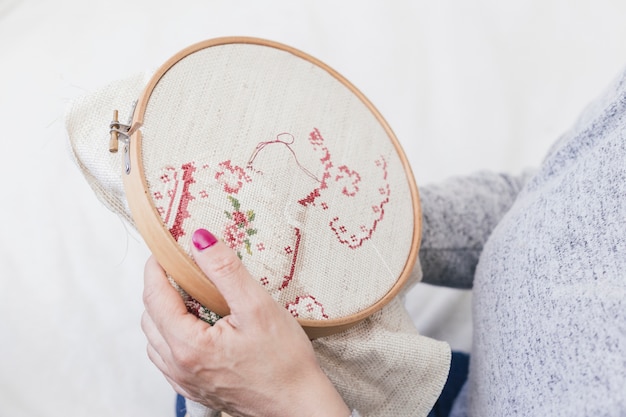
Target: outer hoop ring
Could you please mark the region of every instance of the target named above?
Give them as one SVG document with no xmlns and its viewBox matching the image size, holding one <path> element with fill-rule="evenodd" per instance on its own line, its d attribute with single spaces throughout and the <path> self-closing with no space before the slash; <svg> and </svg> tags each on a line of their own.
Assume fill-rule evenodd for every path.
<svg viewBox="0 0 626 417">
<path fill-rule="evenodd" d="M 183 289 L 202 304 L 221 316 L 228 315 L 229 309 L 222 296 L 189 255 L 183 251 L 167 229 L 152 201 L 144 171 L 142 152 L 142 134 L 141 129 L 152 92 L 160 80 L 170 69 L 187 56 L 203 49 L 221 45 L 234 44 L 251 44 L 279 49 L 309 62 L 324 70 L 346 87 L 368 108 L 383 128 L 394 147 L 403 166 L 410 192 L 415 221 L 410 251 L 402 273 L 389 291 L 373 305 L 357 313 L 336 319 L 322 320 L 297 319 L 310 338 L 326 336 L 346 329 L 358 323 L 381 309 L 399 293 L 409 277 L 417 258 L 421 236 L 421 209 L 416 182 L 406 156 L 399 142 L 387 122 L 369 100 L 353 85 L 337 72 L 322 62 L 301 51 L 286 45 L 262 39 L 247 37 L 223 37 L 197 43 L 184 49 L 165 62 L 154 74 L 144 89 L 137 103 L 133 118 L 129 148 L 131 169 L 129 174 L 122 175 L 129 206 L 137 227 L 149 248 L 162 266 Z"/>
</svg>

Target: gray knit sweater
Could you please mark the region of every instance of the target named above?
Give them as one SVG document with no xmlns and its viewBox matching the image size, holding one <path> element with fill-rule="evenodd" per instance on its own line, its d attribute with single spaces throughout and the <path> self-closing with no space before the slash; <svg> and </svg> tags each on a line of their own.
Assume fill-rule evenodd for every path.
<svg viewBox="0 0 626 417">
<path fill-rule="evenodd" d="M 469 380 L 455 404 L 452 416 L 626 416 L 626 72 L 611 87 L 603 96 L 589 107 L 572 129 L 555 144 L 537 171 L 516 177 L 486 173 L 451 180 L 436 186 L 422 187 L 421 194 L 424 213 L 424 234 L 420 258 L 425 281 L 434 284 L 473 289 L 473 319 L 474 333 Z"/>
</svg>

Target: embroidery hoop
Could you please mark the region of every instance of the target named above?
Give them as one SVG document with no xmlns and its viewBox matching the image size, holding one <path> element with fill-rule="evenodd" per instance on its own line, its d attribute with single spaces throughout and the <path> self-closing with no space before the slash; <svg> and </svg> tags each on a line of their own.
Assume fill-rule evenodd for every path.
<svg viewBox="0 0 626 417">
<path fill-rule="evenodd" d="M 241 49 L 243 58 L 250 61 L 250 57 L 246 57 L 247 51 L 251 51 L 252 57 L 256 57 L 258 51 L 261 61 L 265 52 L 271 55 L 271 59 L 278 58 L 288 63 L 292 61 L 295 66 L 311 72 L 315 82 L 322 86 L 331 85 L 330 89 L 334 91 L 344 100 L 349 101 L 348 108 L 353 109 L 356 105 L 358 114 L 368 123 L 376 124 L 382 135 L 388 142 L 388 156 L 382 156 L 375 161 L 377 166 L 383 166 L 383 172 L 378 168 L 379 177 L 387 179 L 390 171 L 399 170 L 400 177 L 396 171 L 395 178 L 400 178 L 401 192 L 393 191 L 390 185 L 379 187 L 380 194 L 387 199 L 370 207 L 375 213 L 368 212 L 369 226 L 361 226 L 361 231 L 344 238 L 341 225 L 335 224 L 336 228 L 333 228 L 333 223 L 339 216 L 332 217 L 330 224 L 336 238 L 344 243 L 340 250 L 351 252 L 344 248 L 358 249 L 367 245 L 374 248 L 364 256 L 370 258 L 378 256 L 380 262 L 385 263 L 378 247 L 373 244 L 375 234 L 385 234 L 379 231 L 389 224 L 395 224 L 395 229 L 386 230 L 387 236 L 383 244 L 392 247 L 384 253 L 393 255 L 396 251 L 401 252 L 400 261 L 395 261 L 395 282 L 384 284 L 382 290 L 377 287 L 378 294 L 374 295 L 375 299 L 360 307 L 355 311 L 343 316 L 336 316 L 320 319 L 301 317 L 296 310 L 292 311 L 310 338 L 326 336 L 346 329 L 356 324 L 379 310 L 398 294 L 410 274 L 416 260 L 421 236 L 421 212 L 416 184 L 407 159 L 397 139 L 386 121 L 366 97 L 346 79 L 327 65 L 299 50 L 276 42 L 261 39 L 245 37 L 225 37 L 200 42 L 182 50 L 167 61 L 156 71 L 144 89 L 134 108 L 131 122 L 126 126 L 117 121 L 117 109 L 114 113 L 114 119 L 111 125 L 111 137 L 110 148 L 116 148 L 118 140 L 123 144 L 123 182 L 130 209 L 137 228 L 155 257 L 177 284 L 200 303 L 221 316 L 228 314 L 228 306 L 215 287 L 194 262 L 185 244 L 180 242 L 180 233 L 175 237 L 172 233 L 172 228 L 165 220 L 162 209 L 160 212 L 154 197 L 161 191 L 154 191 L 154 172 L 147 174 L 146 169 L 154 171 L 152 167 L 148 167 L 146 154 L 155 153 L 150 148 L 155 143 L 163 143 L 163 140 L 154 139 L 160 135 L 165 135 L 167 141 L 174 141 L 169 145 L 172 150 L 183 149 L 189 144 L 180 139 L 188 125 L 198 123 L 198 119 L 185 121 L 181 124 L 176 123 L 176 118 L 171 114 L 164 114 L 148 116 L 154 109 L 162 107 L 163 97 L 169 94 L 178 95 L 177 101 L 172 101 L 171 107 L 175 113 L 176 107 L 183 107 L 187 101 L 182 96 L 191 95 L 206 99 L 211 89 L 201 92 L 182 85 L 182 90 L 172 92 L 173 87 L 169 81 L 163 81 L 172 76 L 176 84 L 177 72 L 196 71 L 200 74 L 207 69 L 189 64 L 189 68 L 179 69 L 191 59 L 202 56 L 206 51 L 225 51 L 226 58 L 230 57 L 229 50 Z M 315 158 L 306 160 L 310 163 L 298 161 L 299 155 L 292 149 L 295 139 L 295 135 L 285 130 L 278 129 L 271 134 L 261 135 L 255 140 L 257 147 L 247 148 L 253 151 L 245 168 L 253 171 L 241 171 L 241 164 L 236 165 L 225 155 L 222 159 L 222 171 L 215 171 L 215 162 L 207 163 L 207 169 L 214 169 L 204 177 L 216 180 L 228 175 L 238 174 L 240 182 L 244 183 L 256 172 L 264 172 L 255 169 L 252 163 L 257 155 L 266 149 L 288 148 L 291 154 L 287 153 L 287 160 L 294 165 L 293 172 L 303 174 L 311 178 L 298 181 L 303 182 L 315 180 L 320 184 L 311 193 L 302 195 L 299 204 L 294 204 L 297 210 L 311 209 L 314 205 L 316 214 L 324 214 L 326 202 L 321 202 L 316 198 L 330 187 L 328 183 L 350 180 L 343 189 L 344 197 L 349 197 L 358 191 L 362 194 L 366 192 L 357 188 L 363 174 L 349 168 L 351 149 L 359 149 L 359 138 L 349 137 L 354 146 L 342 148 L 341 161 L 348 159 L 347 163 L 339 166 L 340 162 L 318 166 L 316 173 L 306 168 Z M 235 210 L 228 214 L 229 209 L 225 210 L 225 215 L 239 217 L 240 223 L 235 223 L 239 226 L 252 224 L 256 213 L 250 209 L 245 216 L 237 195 L 231 195 L 234 188 L 227 188 L 228 182 L 224 184 L 224 192 L 229 191 L 228 199 Z M 318 153 L 325 149 L 327 162 L 330 158 L 330 152 L 326 147 L 325 139 L 315 126 L 311 125 L 311 132 L 308 137 L 310 144 Z M 296 251 L 291 266 L 291 279 L 303 271 L 294 271 L 307 260 L 305 251 L 296 259 L 301 236 L 300 229 L 296 227 Z M 403 214 L 403 219 L 395 222 L 389 219 L 383 219 L 384 210 L 392 211 L 397 201 L 402 201 L 407 212 Z M 209 87 L 221 88 L 225 83 L 218 80 L 229 80 L 229 71 L 237 72 L 238 68 L 228 68 L 233 63 L 226 59 L 226 65 L 216 77 L 217 81 Z M 291 114 L 302 114 L 306 110 L 302 108 L 289 109 L 276 105 L 281 118 L 288 120 Z M 278 83 L 270 76 L 266 79 L 250 79 L 250 84 L 264 91 L 266 83 Z M 159 129 L 152 129 L 151 123 L 159 124 L 162 119 L 169 120 L 178 127 L 183 126 L 178 131 L 170 129 L 168 125 Z M 341 281 L 335 292 L 345 293 L 349 297 L 354 286 Z M 180 218 L 192 218 L 197 214 L 187 212 L 187 207 L 179 208 Z M 290 217 L 292 223 L 296 223 L 309 214 L 297 212 Z M 394 237 L 394 231 L 402 235 L 406 234 L 395 249 L 395 241 L 389 241 Z M 240 236 L 236 243 L 251 253 L 250 234 L 247 243 L 243 245 Z M 243 90 L 246 86 L 247 80 L 238 80 L 231 84 Z M 335 277 L 319 273 L 319 267 L 315 279 L 323 278 L 332 282 Z M 229 109 L 222 106 L 219 111 L 208 115 L 208 118 L 217 118 L 216 114 Z M 209 136 L 211 129 L 207 129 L 206 145 L 217 139 Z M 195 160 L 189 167 L 196 173 L 200 166 Z M 196 202 L 200 200 L 199 195 L 188 197 L 187 203 L 192 200 Z M 197 183 L 195 179 L 183 183 L 188 187 Z M 324 114 L 333 119 L 335 112 L 331 110 Z M 245 232 L 257 234 L 257 229 L 248 228 Z M 244 112 L 240 118 L 255 118 Z M 174 175 L 177 166 L 172 165 L 170 172 Z M 306 246 L 314 250 L 314 245 L 309 241 Z M 328 107 L 334 103 L 325 103 L 320 108 Z M 219 125 L 219 121 L 214 120 L 208 124 Z M 217 226 L 205 227 L 214 232 Z M 280 142 L 283 146 L 266 146 Z M 323 304 L 315 305 L 311 304 L 312 308 L 320 308 Z M 238 96 L 238 91 L 232 91 L 232 97 Z M 252 78 L 259 74 L 255 71 L 251 71 Z M 399 217 L 399 212 L 386 215 Z M 234 231 L 241 234 L 244 226 Z M 317 96 L 311 91 L 318 101 L 324 94 Z M 354 235 L 362 232 L 361 240 Z M 306 140 L 299 135 L 300 144 Z M 205 80 L 202 88 L 211 83 Z M 179 171 L 178 182 L 184 173 Z M 218 200 L 213 192 L 212 201 Z M 391 273 L 390 267 L 385 264 L 385 268 Z M 370 191 L 370 195 L 376 195 L 375 191 Z M 333 202 L 341 197 L 334 196 Z M 352 260 L 348 259 L 344 263 L 349 264 Z M 272 210 L 268 209 L 266 214 L 271 214 Z M 316 299 L 311 296 L 311 300 L 317 303 Z M 361 265 L 356 261 L 352 261 L 356 265 Z M 351 129 L 346 129 L 349 135 Z M 249 182 L 259 182 L 255 179 Z M 294 301 L 297 305 L 299 298 Z M 351 241 L 354 247 L 349 246 Z M 342 131 L 342 127 L 336 131 Z M 300 266 L 300 270 L 306 269 Z M 337 252 L 333 250 L 330 254 Z M 405 226 L 410 223 L 410 227 Z M 302 95 L 306 98 L 307 94 Z"/>
</svg>

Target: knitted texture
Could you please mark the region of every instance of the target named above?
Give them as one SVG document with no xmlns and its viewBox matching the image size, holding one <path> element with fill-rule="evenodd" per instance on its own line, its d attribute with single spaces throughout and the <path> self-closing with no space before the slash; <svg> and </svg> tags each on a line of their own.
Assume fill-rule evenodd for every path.
<svg viewBox="0 0 626 417">
<path fill-rule="evenodd" d="M 400 159 L 385 130 L 362 101 L 335 78 L 304 60 L 294 60 L 282 51 L 257 57 L 255 67 L 240 66 L 268 89 L 254 89 L 233 71 L 219 79 L 210 70 L 205 80 L 187 76 L 193 68 L 226 59 L 222 50 L 181 60 L 156 86 L 142 128 L 144 142 L 143 159 L 151 198 L 163 221 L 184 251 L 189 249 L 191 232 L 201 226 L 217 232 L 238 254 L 244 264 L 274 298 L 296 317 L 319 319 L 342 317 L 360 311 L 386 294 L 405 267 L 415 226 L 409 186 Z M 348 403 L 366 416 L 407 415 L 427 415 L 446 380 L 450 357 L 448 345 L 418 335 L 399 298 L 395 298 L 387 307 L 348 331 L 313 342 L 322 366 Z M 98 196 L 108 207 L 132 222 L 122 190 L 120 158 L 107 154 L 108 125 L 112 108 L 128 109 L 145 82 L 142 75 L 118 83 L 75 104 L 66 121 L 76 161 Z M 192 100 L 190 92 L 212 88 L 211 100 Z M 299 276 L 334 277 L 331 286 L 328 280 L 299 280 Z M 178 144 L 171 145 L 159 139 L 170 136 L 181 138 Z M 418 266 L 411 275 L 411 282 L 419 281 L 421 274 Z M 237 95 L 219 91 L 226 87 L 239 89 Z M 199 307 L 186 297 L 188 308 L 195 312 Z M 196 407 L 191 413 L 208 413 L 212 411 Z M 241 58 L 237 53 L 226 58 L 236 61 Z"/>
<path fill-rule="evenodd" d="M 473 309 L 474 335 L 468 382 L 456 402 L 452 416 L 626 416 L 626 279 L 626 116 L 626 73 L 604 95 L 587 109 L 572 129 L 556 143 L 534 175 L 515 177 L 484 173 L 421 189 L 424 218 L 424 237 L 421 255 L 425 281 L 473 288 Z"/>
</svg>

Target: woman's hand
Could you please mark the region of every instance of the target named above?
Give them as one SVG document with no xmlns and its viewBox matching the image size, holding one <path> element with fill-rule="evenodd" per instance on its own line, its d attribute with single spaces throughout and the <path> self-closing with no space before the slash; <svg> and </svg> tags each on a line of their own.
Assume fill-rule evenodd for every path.
<svg viewBox="0 0 626 417">
<path fill-rule="evenodd" d="M 242 416 L 350 416 L 350 411 L 319 366 L 308 338 L 295 319 L 270 296 L 250 275 L 233 251 L 204 229 L 194 232 L 192 251 L 196 262 L 223 295 L 232 312 L 211 327 L 188 312 L 179 294 L 169 283 L 165 273 L 153 257 L 146 262 L 144 297 L 145 311 L 142 318 L 142 328 L 148 340 L 148 356 L 180 395 L 214 409 Z"/>
</svg>

